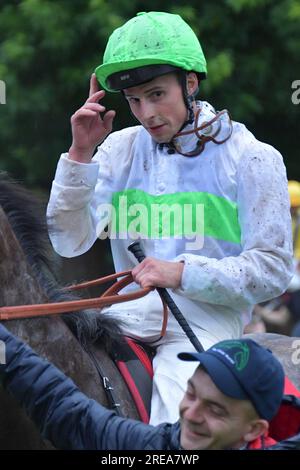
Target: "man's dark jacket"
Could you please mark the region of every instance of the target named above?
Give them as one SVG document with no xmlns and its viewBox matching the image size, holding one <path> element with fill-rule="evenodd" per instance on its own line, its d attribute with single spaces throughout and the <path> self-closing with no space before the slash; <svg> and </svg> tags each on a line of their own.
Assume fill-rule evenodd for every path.
<svg viewBox="0 0 300 470">
<path fill-rule="evenodd" d="M 0 355 L 0 383 L 20 402 L 39 429 L 43 437 L 49 439 L 57 449 L 122 450 L 180 450 L 180 423 L 170 424 L 165 423 L 155 427 L 133 420 L 118 417 L 114 412 L 105 408 L 79 391 L 75 384 L 53 365 L 40 357 L 28 346 L 8 331 L 4 326 L 0 324 L 0 340 L 5 344 L 5 364 L 1 364 Z M 266 450 L 287 450 L 300 449 L 300 432 L 297 435 L 266 448 Z"/>
<path fill-rule="evenodd" d="M 174 450 L 179 449 L 179 437 L 180 429 L 179 424 L 163 424 L 155 427 L 133 420 L 120 418 L 112 411 L 105 408 L 79 391 L 75 384 L 54 366 L 34 353 L 31 349 L 20 340 L 14 336 L 0 324 L 0 339 L 5 345 L 6 364 L 0 364 L 0 378 L 4 386 L 22 405 L 40 430 L 43 437 L 49 439 L 57 449 L 133 450 Z"/>
</svg>

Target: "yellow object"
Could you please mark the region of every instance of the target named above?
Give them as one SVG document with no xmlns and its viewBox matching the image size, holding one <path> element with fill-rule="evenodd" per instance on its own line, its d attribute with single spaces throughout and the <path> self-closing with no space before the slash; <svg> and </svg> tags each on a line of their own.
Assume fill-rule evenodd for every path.
<svg viewBox="0 0 300 470">
<path fill-rule="evenodd" d="M 292 225 L 293 241 L 294 253 L 294 257 L 298 260 L 300 260 L 300 210 L 298 210 L 296 214 L 292 218 Z"/>
<path fill-rule="evenodd" d="M 290 199 L 291 207 L 300 207 L 300 184 L 299 182 L 294 180 L 290 180 L 288 183 L 288 188 Z"/>
</svg>

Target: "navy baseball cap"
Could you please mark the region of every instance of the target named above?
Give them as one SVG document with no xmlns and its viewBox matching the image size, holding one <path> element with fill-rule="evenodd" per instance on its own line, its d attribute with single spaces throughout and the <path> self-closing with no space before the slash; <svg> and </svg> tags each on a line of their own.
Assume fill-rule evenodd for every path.
<svg viewBox="0 0 300 470">
<path fill-rule="evenodd" d="M 275 416 L 280 406 L 282 400 L 284 387 L 284 371 L 282 366 L 270 350 L 263 347 L 251 339 L 241 339 L 237 340 L 225 340 L 214 345 L 205 352 L 185 353 L 185 352 L 178 354 L 179 358 L 186 361 L 199 361 L 214 383 L 221 392 L 230 397 L 239 399 L 250 400 L 260 417 L 269 421 Z"/>
</svg>

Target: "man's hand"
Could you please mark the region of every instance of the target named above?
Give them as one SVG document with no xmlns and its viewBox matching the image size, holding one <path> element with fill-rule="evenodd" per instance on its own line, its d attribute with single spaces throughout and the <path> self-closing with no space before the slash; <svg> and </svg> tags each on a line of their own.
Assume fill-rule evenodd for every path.
<svg viewBox="0 0 300 470">
<path fill-rule="evenodd" d="M 83 106 L 72 115 L 71 121 L 73 140 L 69 153 L 69 159 L 84 163 L 88 163 L 91 161 L 95 147 L 103 141 L 107 135 L 111 132 L 113 120 L 115 116 L 115 111 L 111 110 L 106 112 L 102 118 L 100 114 L 105 112 L 105 107 L 98 103 L 105 95 L 105 90 L 99 90 L 96 76 L 93 73 L 90 80 L 90 86 L 89 97 Z"/>
<path fill-rule="evenodd" d="M 174 262 L 164 261 L 149 257 L 144 260 L 132 270 L 133 280 L 143 288 L 152 287 L 176 288 L 180 287 L 181 282 L 181 278 L 184 266 L 184 263 L 178 262 Z"/>
</svg>

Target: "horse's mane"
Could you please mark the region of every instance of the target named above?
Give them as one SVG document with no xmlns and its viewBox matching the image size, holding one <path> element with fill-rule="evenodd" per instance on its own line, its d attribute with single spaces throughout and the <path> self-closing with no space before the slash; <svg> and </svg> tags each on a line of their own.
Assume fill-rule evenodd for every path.
<svg viewBox="0 0 300 470">
<path fill-rule="evenodd" d="M 49 239 L 45 215 L 46 211 L 46 203 L 41 201 L 25 188 L 11 178 L 6 173 L 0 172 L 0 204 L 35 276 L 51 302 L 57 302 L 65 300 L 78 299 L 78 296 L 66 291 L 59 286 L 57 279 L 58 259 L 53 250 Z M 104 346 L 109 350 L 111 340 L 117 340 L 120 335 L 120 325 L 95 310 L 89 310 L 78 313 L 63 314 L 62 317 L 76 337 L 84 344 L 89 341 L 93 342 L 100 339 Z"/>
<path fill-rule="evenodd" d="M 50 272 L 54 272 L 54 257 L 51 253 L 50 245 L 47 233 L 44 205 L 27 190 L 11 178 L 6 173 L 0 172 L 0 204 L 5 213 L 13 231 L 20 244 L 29 263 L 33 269 L 38 269 L 42 268 L 43 272 L 46 267 Z"/>
</svg>

